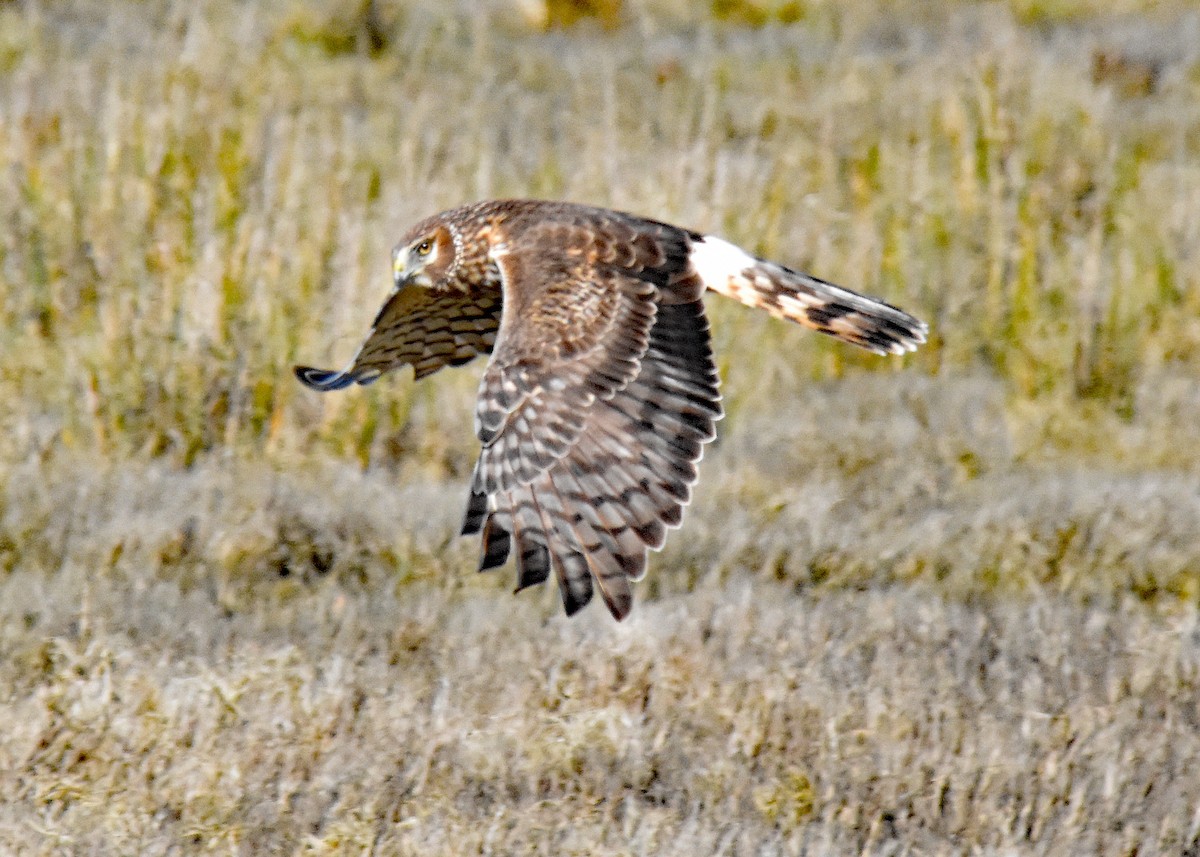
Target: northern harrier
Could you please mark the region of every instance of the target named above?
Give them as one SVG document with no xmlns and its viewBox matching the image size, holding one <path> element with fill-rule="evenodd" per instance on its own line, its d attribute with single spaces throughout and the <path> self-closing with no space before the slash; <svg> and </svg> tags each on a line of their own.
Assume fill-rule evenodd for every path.
<svg viewBox="0 0 1200 857">
<path fill-rule="evenodd" d="M 372 382 L 386 372 L 411 363 L 417 379 L 490 352 L 475 410 L 475 429 L 483 447 L 472 478 L 462 534 L 482 533 L 481 571 L 501 566 L 515 552 L 518 590 L 544 581 L 554 571 L 568 616 L 590 602 L 594 583 L 615 619 L 623 619 L 632 607 L 631 583 L 645 573 L 647 549 L 663 546 L 666 529 L 678 526 L 697 476 L 696 465 L 722 411 L 702 294 L 708 289 L 881 354 L 909 352 L 925 341 L 927 325 L 891 305 L 756 257 L 720 238 L 616 211 L 558 202 L 509 200 L 483 202 L 439 214 L 415 225 L 393 250 L 394 289 L 376 318 L 371 332 L 348 368 L 338 372 L 296 367 L 297 377 L 321 392 Z"/>
</svg>

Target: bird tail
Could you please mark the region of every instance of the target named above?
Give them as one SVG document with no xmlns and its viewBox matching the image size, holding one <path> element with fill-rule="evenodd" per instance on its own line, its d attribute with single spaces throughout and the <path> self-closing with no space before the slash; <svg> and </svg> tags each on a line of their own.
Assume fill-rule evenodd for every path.
<svg viewBox="0 0 1200 857">
<path fill-rule="evenodd" d="M 761 308 L 780 318 L 786 319 L 880 354 L 901 354 L 913 350 L 926 341 L 928 327 L 924 322 L 889 304 L 777 264 L 757 258 L 731 243 L 711 235 L 694 242 L 689 253 L 692 267 L 708 289 L 752 307 Z"/>
</svg>

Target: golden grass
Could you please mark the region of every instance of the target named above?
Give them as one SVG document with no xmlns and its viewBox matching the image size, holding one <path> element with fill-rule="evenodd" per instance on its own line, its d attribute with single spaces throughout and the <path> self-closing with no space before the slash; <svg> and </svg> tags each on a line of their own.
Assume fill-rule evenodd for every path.
<svg viewBox="0 0 1200 857">
<path fill-rule="evenodd" d="M 8 634 L 0 674 L 6 687 L 0 839 L 10 853 L 653 854 L 961 854 L 965 845 L 1003 853 L 1180 853 L 1196 842 L 1197 665 L 1194 621 L 1168 625 L 1137 611 L 1084 609 L 1053 595 L 1024 607 L 966 608 L 914 590 L 828 593 L 798 603 L 778 584 L 743 581 L 644 604 L 620 627 L 595 610 L 572 622 L 549 618 L 536 601 L 436 591 L 317 587 L 297 601 L 267 598 L 255 609 L 233 611 L 169 585 L 95 587 L 84 621 L 72 621 L 81 576 L 67 575 L 42 599 L 22 597 L 27 575 L 5 585 L 5 623 L 18 621 L 14 601 L 49 613 L 24 635 Z"/>
<path fill-rule="evenodd" d="M 72 3 L 0 5 L 0 626 L 0 849 L 18 853 L 1087 853 L 1176 853 L 1196 846 L 1196 609 L 1200 600 L 1200 263 L 1200 18 L 1184 3 L 1057 2 L 992 4 L 719 2 L 696 8 L 669 0 L 548 5 L 532 25 L 498 0 L 470 16 L 447 3 Z M 476 546 L 453 536 L 476 448 L 467 416 L 479 367 L 317 397 L 291 378 L 294 361 L 339 363 L 352 353 L 386 290 L 389 242 L 417 217 L 470 199 L 507 195 L 559 197 L 615 206 L 721 233 L 763 254 L 896 302 L 932 322 L 930 346 L 901 362 L 860 354 L 733 306 L 711 303 L 728 410 L 683 530 L 654 558 L 630 624 L 616 626 L 595 610 L 569 623 L 545 589 L 510 597 L 507 576 L 470 574 Z"/>
</svg>

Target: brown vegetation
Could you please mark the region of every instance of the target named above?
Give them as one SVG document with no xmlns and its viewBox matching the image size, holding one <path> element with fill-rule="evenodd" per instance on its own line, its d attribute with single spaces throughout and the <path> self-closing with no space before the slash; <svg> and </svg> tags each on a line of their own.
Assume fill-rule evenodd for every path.
<svg viewBox="0 0 1200 857">
<path fill-rule="evenodd" d="M 921 2 L 718 3 L 698 22 L 673 0 L 624 1 L 614 22 L 528 28 L 506 4 L 301 3 L 0 3 L 0 605 L 0 851 L 16 853 L 1185 854 L 1200 848 L 1200 637 L 1195 629 L 1200 588 L 1200 206 L 1200 17 L 1183 2 L 1143 10 L 1079 0 L 931 6 Z M 454 536 L 476 447 L 468 416 L 478 367 L 318 397 L 295 384 L 290 364 L 348 358 L 387 288 L 389 242 L 416 217 L 475 197 L 555 196 L 624 208 L 723 234 L 764 254 L 905 305 L 932 322 L 931 346 L 902 362 L 860 354 L 733 306 L 711 304 L 728 410 L 684 526 L 653 559 L 631 620 L 619 625 L 595 608 L 571 622 L 545 588 L 512 595 L 505 575 L 472 575 L 474 546 Z"/>
</svg>

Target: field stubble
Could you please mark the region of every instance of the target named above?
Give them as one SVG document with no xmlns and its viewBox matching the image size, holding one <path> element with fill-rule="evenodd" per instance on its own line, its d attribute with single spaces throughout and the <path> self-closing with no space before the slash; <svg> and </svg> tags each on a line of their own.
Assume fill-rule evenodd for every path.
<svg viewBox="0 0 1200 857">
<path fill-rule="evenodd" d="M 1156 16 L 1102 18 L 1085 3 L 960 6 L 933 23 L 919 5 L 814 4 L 804 27 L 681 24 L 668 3 L 629 4 L 624 27 L 540 33 L 448 8 L 381 5 L 374 30 L 309 4 L 0 4 L 0 397 L 0 684 L 6 729 L 0 741 L 0 844 L 16 852 L 599 853 L 1177 853 L 1198 844 L 1200 511 L 1195 450 L 1200 447 L 1200 15 L 1162 3 Z M 478 368 L 317 398 L 293 383 L 291 362 L 349 356 L 385 289 L 388 244 L 410 220 L 468 198 L 547 195 L 622 207 L 724 234 L 760 252 L 893 300 L 932 321 L 931 346 L 900 363 L 857 354 L 733 307 L 711 305 L 729 410 L 683 530 L 654 558 L 631 621 L 617 627 L 595 611 L 568 623 L 546 590 L 511 597 L 501 575 L 469 575 L 475 547 L 453 537 L 475 448 L 466 418 Z"/>
</svg>

